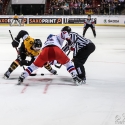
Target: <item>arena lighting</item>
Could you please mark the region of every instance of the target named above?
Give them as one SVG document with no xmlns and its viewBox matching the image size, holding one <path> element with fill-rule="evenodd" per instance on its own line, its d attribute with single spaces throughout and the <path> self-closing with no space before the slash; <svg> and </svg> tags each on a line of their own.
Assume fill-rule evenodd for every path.
<svg viewBox="0 0 125 125">
<path fill-rule="evenodd" d="M 97 6 L 100 7 L 100 4 Z"/>
</svg>

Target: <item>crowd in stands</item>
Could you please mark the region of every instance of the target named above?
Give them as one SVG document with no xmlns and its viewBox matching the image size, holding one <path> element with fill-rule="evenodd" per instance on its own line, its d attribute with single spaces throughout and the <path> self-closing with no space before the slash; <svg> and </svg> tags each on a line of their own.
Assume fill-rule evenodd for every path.
<svg viewBox="0 0 125 125">
<path fill-rule="evenodd" d="M 6 10 L 8 6 L 8 2 L 9 4 L 10 0 L 0 0 L 0 15 L 6 15 L 6 13 L 7 15 Z"/>
<path fill-rule="evenodd" d="M 1 0 L 0 1 L 0 16 L 2 13 L 3 5 L 3 1 Z"/>
<path fill-rule="evenodd" d="M 41 15 L 45 14 L 52 15 L 82 15 L 87 14 L 104 15 L 125 15 L 125 0 L 100 0 L 96 5 L 93 1 L 95 0 L 50 0 L 49 10 L 47 7 L 47 14 L 44 9 L 44 5 L 21 5 L 21 8 L 20 5 L 13 5 L 12 8 L 13 12 L 17 14 L 32 15 Z M 2 15 L 7 14 L 4 9 L 7 5 L 7 1 L 11 1 L 9 0 L 0 0 L 0 15 Z M 19 9 L 22 8 L 22 10 Z M 47 2 L 46 4 L 48 4 Z M 101 2 L 102 1 L 104 2 Z M 45 6 L 46 8 L 46 5 Z"/>
<path fill-rule="evenodd" d="M 123 0 L 115 1 L 114 3 L 114 0 L 102 0 L 105 2 L 101 2 L 102 1 L 100 0 L 100 2 L 98 5 L 94 5 L 92 1 L 93 0 L 51 0 L 50 2 L 50 6 L 48 14 L 57 15 L 75 15 L 92 14 L 103 14 L 108 15 L 106 14 L 110 15 L 109 14 L 111 15 L 116 14 L 114 15 L 119 14 L 119 16 L 124 8 L 125 10 L 125 1 Z"/>
</svg>

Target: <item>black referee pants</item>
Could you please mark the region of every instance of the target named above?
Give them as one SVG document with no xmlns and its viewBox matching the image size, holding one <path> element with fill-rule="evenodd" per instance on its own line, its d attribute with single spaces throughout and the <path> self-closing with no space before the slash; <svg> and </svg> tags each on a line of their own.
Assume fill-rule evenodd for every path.
<svg viewBox="0 0 125 125">
<path fill-rule="evenodd" d="M 94 43 L 90 43 L 88 44 L 84 47 L 78 51 L 77 55 L 74 57 L 73 56 L 74 62 L 74 63 L 76 70 L 78 74 L 78 77 L 84 80 L 86 79 L 86 75 L 84 65 L 87 59 L 91 53 L 95 50 L 95 46 Z"/>
<path fill-rule="evenodd" d="M 86 26 L 84 28 L 83 33 L 83 37 L 84 37 L 86 32 L 89 27 L 91 28 L 93 33 L 94 37 L 96 37 L 96 33 L 94 28 L 92 24 L 86 24 Z"/>
</svg>

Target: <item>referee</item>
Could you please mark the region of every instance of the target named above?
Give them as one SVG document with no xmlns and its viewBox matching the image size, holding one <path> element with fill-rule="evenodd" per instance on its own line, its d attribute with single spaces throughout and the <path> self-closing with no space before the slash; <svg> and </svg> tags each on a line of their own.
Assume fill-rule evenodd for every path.
<svg viewBox="0 0 125 125">
<path fill-rule="evenodd" d="M 82 79 L 83 83 L 87 82 L 86 81 L 86 76 L 85 69 L 84 65 L 91 53 L 93 53 L 95 50 L 95 46 L 93 42 L 92 41 L 81 36 L 78 33 L 74 32 L 70 32 L 69 34 L 71 38 L 72 44 L 72 45 L 70 48 L 67 43 L 62 49 L 64 52 L 68 52 L 66 51 L 71 50 L 73 51 L 73 60 L 76 70 L 78 74 L 78 77 Z"/>
<path fill-rule="evenodd" d="M 88 15 L 88 17 L 85 21 L 84 24 L 83 33 L 83 37 L 84 37 L 86 32 L 89 27 L 92 29 L 94 37 L 96 37 L 95 24 L 94 20 L 91 19 L 91 15 Z"/>
</svg>

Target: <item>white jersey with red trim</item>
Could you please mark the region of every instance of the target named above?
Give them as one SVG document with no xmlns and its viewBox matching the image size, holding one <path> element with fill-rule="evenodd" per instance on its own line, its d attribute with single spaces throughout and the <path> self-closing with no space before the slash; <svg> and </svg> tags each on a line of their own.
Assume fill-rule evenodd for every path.
<svg viewBox="0 0 125 125">
<path fill-rule="evenodd" d="M 64 40 L 69 39 L 70 39 L 70 37 L 67 31 L 62 31 L 61 33 L 57 35 L 54 35 L 50 34 L 47 38 L 47 42 L 46 40 L 43 46 L 43 48 L 47 46 L 54 45 L 60 47 L 58 48 L 62 48 L 62 47 Z"/>
<path fill-rule="evenodd" d="M 84 22 L 84 27 L 85 29 L 86 25 L 93 25 L 94 28 L 95 26 L 95 21 L 92 19 L 86 19 Z"/>
</svg>

